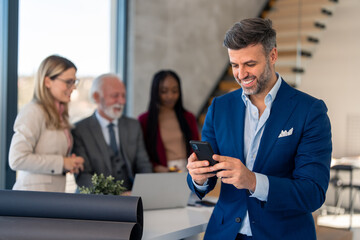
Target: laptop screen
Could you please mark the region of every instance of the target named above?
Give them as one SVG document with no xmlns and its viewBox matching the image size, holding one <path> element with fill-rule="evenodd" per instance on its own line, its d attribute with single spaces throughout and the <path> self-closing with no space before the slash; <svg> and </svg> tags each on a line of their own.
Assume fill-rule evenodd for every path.
<svg viewBox="0 0 360 240">
<path fill-rule="evenodd" d="M 182 173 L 140 173 L 136 174 L 133 186 L 131 196 L 139 196 L 142 198 L 143 206 L 144 210 L 157 209 L 177 208 L 182 207 L 186 207 L 189 199 L 190 194 L 190 190 L 188 186 L 186 181 L 187 173 L 186 172 Z"/>
</svg>

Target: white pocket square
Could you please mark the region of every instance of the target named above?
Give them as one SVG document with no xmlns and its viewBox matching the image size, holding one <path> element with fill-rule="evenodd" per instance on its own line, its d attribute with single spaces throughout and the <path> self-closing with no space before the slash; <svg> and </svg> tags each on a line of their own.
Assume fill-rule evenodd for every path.
<svg viewBox="0 0 360 240">
<path fill-rule="evenodd" d="M 281 130 L 281 132 L 278 137 L 279 138 L 288 136 L 292 135 L 293 131 L 293 129 L 292 127 L 289 131 L 285 130 Z"/>
</svg>

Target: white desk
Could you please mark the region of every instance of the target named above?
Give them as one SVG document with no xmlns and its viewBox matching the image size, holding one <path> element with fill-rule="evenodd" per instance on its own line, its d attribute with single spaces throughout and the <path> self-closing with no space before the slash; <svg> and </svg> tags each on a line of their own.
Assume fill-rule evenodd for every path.
<svg viewBox="0 0 360 240">
<path fill-rule="evenodd" d="M 182 208 L 159 210 L 152 210 L 144 211 L 144 223 L 143 240 L 171 240 L 180 239 L 196 235 L 205 231 L 208 222 L 214 207 L 185 207 L 187 208 Z"/>
</svg>

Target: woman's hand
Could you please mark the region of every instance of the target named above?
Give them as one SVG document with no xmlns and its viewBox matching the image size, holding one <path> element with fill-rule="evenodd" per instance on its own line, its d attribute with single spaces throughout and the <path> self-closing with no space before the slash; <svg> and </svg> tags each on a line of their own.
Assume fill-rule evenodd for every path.
<svg viewBox="0 0 360 240">
<path fill-rule="evenodd" d="M 154 167 L 154 172 L 159 172 L 157 173 L 165 172 L 169 172 L 169 169 L 166 167 L 162 165 L 158 165 Z"/>
<path fill-rule="evenodd" d="M 64 157 L 64 169 L 69 172 L 72 173 L 78 174 L 79 172 L 84 170 L 84 165 L 83 167 L 84 161 L 85 160 L 81 157 L 74 154 L 73 154 L 69 157 Z"/>
</svg>

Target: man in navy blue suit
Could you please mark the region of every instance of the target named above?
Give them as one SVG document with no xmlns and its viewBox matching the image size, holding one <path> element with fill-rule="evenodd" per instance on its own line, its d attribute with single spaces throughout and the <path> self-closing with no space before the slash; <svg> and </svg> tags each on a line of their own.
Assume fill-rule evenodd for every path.
<svg viewBox="0 0 360 240">
<path fill-rule="evenodd" d="M 275 63 L 278 57 L 276 45 L 276 33 L 269 19 L 253 18 L 239 21 L 225 34 L 224 45 L 227 49 L 235 80 L 241 85 L 241 89 L 214 99 L 208 111 L 202 132 L 202 140 L 209 142 L 216 154 L 212 157 L 220 163 L 210 167 L 208 161 L 199 161 L 194 153 L 189 157 L 187 167 L 189 171 L 188 180 L 189 187 L 201 198 L 214 188 L 218 178 L 221 178 L 221 190 L 219 198 L 209 222 L 204 239 L 224 239 L 229 240 L 240 239 L 309 240 L 316 239 L 314 221 L 311 213 L 317 209 L 324 203 L 329 180 L 332 147 L 331 136 L 331 128 L 326 106 L 324 102 L 290 87 L 275 70 Z M 218 171 L 215 175 L 212 171 Z"/>
</svg>

